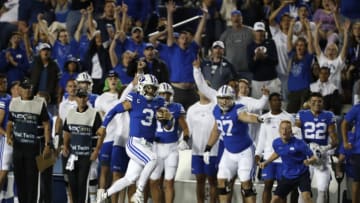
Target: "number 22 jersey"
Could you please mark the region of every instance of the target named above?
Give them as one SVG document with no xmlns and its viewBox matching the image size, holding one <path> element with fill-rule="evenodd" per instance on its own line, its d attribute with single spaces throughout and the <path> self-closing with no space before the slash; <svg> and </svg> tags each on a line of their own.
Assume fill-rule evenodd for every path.
<svg viewBox="0 0 360 203">
<path fill-rule="evenodd" d="M 305 141 L 307 143 L 312 143 L 310 142 L 316 143 L 320 145 L 327 145 L 328 143 L 329 136 L 328 131 L 328 127 L 333 124 L 335 124 L 335 117 L 333 113 L 329 111 L 321 111 L 321 113 L 317 116 L 314 115 L 311 111 L 312 110 L 300 110 L 295 118 L 301 121 L 301 125 L 302 137 Z"/>
</svg>

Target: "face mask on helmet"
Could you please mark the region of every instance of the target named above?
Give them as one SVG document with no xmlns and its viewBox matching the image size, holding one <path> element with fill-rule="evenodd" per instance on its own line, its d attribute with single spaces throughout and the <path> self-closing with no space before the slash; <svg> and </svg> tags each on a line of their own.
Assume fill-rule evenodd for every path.
<svg viewBox="0 0 360 203">
<path fill-rule="evenodd" d="M 171 85 L 167 83 L 163 82 L 165 83 L 160 83 L 158 91 L 158 94 L 163 94 L 165 95 L 161 97 L 164 97 L 166 105 L 167 104 L 168 104 L 172 102 L 173 100 L 174 91 Z"/>
<path fill-rule="evenodd" d="M 91 76 L 86 72 L 82 72 L 81 74 L 80 72 L 76 79 L 78 85 L 82 88 L 87 89 L 87 90 L 90 94 L 92 91 L 93 82 Z"/>
<path fill-rule="evenodd" d="M 141 95 L 142 95 L 148 100 L 149 100 L 153 99 L 156 95 L 157 94 L 158 82 L 155 76 L 154 76 L 150 74 L 145 74 L 139 78 L 138 91 Z"/>
<path fill-rule="evenodd" d="M 227 85 L 222 85 L 217 92 L 217 101 L 218 105 L 222 111 L 227 111 L 234 105 L 235 101 L 235 94 L 234 89 Z"/>
</svg>

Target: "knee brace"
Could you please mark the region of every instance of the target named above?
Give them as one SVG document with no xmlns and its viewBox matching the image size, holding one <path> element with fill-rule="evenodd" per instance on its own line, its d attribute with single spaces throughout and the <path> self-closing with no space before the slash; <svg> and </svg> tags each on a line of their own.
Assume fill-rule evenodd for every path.
<svg viewBox="0 0 360 203">
<path fill-rule="evenodd" d="M 247 189 L 241 188 L 241 191 L 244 197 L 246 198 L 247 197 L 256 196 L 257 195 L 256 191 L 252 188 Z"/>
<path fill-rule="evenodd" d="M 225 181 L 225 187 L 220 187 L 216 190 L 218 190 L 218 194 L 221 195 L 226 195 L 230 193 L 231 191 L 231 187 L 228 181 Z"/>
</svg>

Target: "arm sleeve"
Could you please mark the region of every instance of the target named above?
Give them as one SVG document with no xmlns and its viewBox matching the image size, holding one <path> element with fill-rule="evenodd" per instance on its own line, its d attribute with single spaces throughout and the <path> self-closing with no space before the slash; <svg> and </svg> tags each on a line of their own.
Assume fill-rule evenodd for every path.
<svg viewBox="0 0 360 203">
<path fill-rule="evenodd" d="M 67 119 L 65 119 L 63 126 L 63 130 L 69 132 L 70 132 L 69 128 L 67 124 Z"/>
<path fill-rule="evenodd" d="M 213 102 L 216 102 L 216 90 L 215 90 L 208 86 L 202 74 L 200 69 L 194 68 L 193 69 L 193 74 L 195 82 L 200 92 L 203 94 Z"/>
<path fill-rule="evenodd" d="M 125 101 L 129 93 L 133 90 L 134 86 L 131 81 L 128 86 L 124 89 L 119 100 L 121 102 Z"/>
<path fill-rule="evenodd" d="M 49 120 L 50 119 L 48 114 L 47 109 L 45 104 L 44 103 L 41 110 L 40 119 L 43 123 L 44 122 Z"/>
<path fill-rule="evenodd" d="M 96 132 L 100 127 L 102 123 L 101 117 L 99 113 L 97 111 L 95 118 L 95 119 L 92 130 L 94 135 L 96 134 Z"/>
<path fill-rule="evenodd" d="M 118 104 L 109 111 L 106 115 L 102 124 L 102 126 L 107 127 L 107 126 L 111 121 L 116 114 L 119 113 L 125 112 L 125 110 L 123 104 L 124 103 L 120 103 Z"/>
</svg>

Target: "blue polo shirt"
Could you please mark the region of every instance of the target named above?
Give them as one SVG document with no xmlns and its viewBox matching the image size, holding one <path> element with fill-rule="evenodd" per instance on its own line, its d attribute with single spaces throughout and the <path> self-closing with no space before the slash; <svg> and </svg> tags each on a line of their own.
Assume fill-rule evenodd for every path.
<svg viewBox="0 0 360 203">
<path fill-rule="evenodd" d="M 281 138 L 276 138 L 273 142 L 273 148 L 276 153 L 281 157 L 283 166 L 282 171 L 282 176 L 288 179 L 294 179 L 299 177 L 307 171 L 308 171 L 308 166 L 304 165 L 303 161 L 313 156 L 313 152 L 311 150 L 305 142 L 294 137 L 291 137 L 287 143 L 284 143 Z"/>
<path fill-rule="evenodd" d="M 347 112 L 344 118 L 347 122 L 351 123 L 354 122 L 355 130 L 355 136 L 353 137 L 349 137 L 348 140 L 352 145 L 353 146 L 352 151 L 353 154 L 360 154 L 360 104 L 356 104 L 358 105 L 353 106 L 348 113 Z"/>
<path fill-rule="evenodd" d="M 60 68 L 61 72 L 64 72 L 64 65 L 67 60 L 68 56 L 71 55 L 75 57 L 77 56 L 77 52 L 78 48 L 77 49 L 78 44 L 75 40 L 71 40 L 70 43 L 66 44 L 59 43 L 61 42 L 57 40 L 56 40 L 52 48 L 52 58 L 54 58 L 58 64 L 59 68 Z"/>
<path fill-rule="evenodd" d="M 128 50 L 133 52 L 137 52 L 139 57 L 144 57 L 143 52 L 145 48 L 146 43 L 145 42 L 141 42 L 140 44 L 135 43 L 134 41 L 131 37 L 127 37 L 124 41 L 122 46 L 124 51 Z"/>
<path fill-rule="evenodd" d="M 126 69 L 123 65 L 119 64 L 114 67 L 114 71 L 117 73 L 120 80 L 122 84 L 127 84 L 131 83 L 131 82 L 133 79 L 133 77 L 132 77 L 127 74 L 127 70 Z"/>
<path fill-rule="evenodd" d="M 179 82 L 187 82 L 194 83 L 192 62 L 197 58 L 197 54 L 199 49 L 199 47 L 197 43 L 193 41 L 189 45 L 185 50 L 182 49 L 175 43 L 171 46 L 167 48 L 168 52 L 170 73 L 170 81 L 178 83 Z"/>
</svg>

